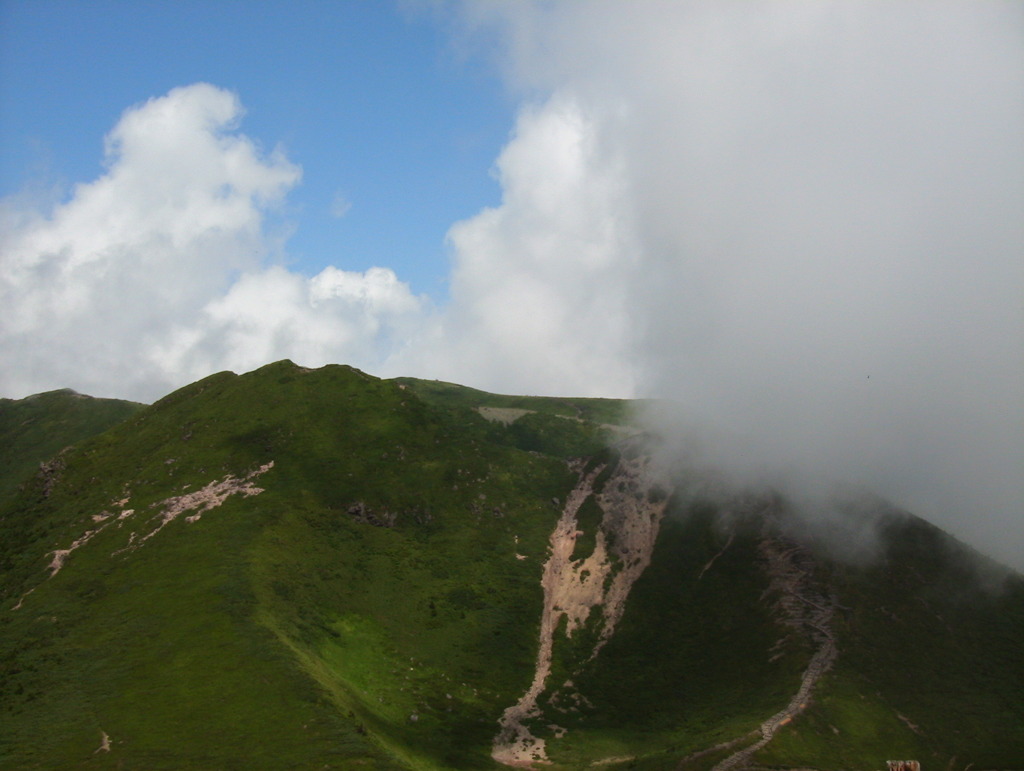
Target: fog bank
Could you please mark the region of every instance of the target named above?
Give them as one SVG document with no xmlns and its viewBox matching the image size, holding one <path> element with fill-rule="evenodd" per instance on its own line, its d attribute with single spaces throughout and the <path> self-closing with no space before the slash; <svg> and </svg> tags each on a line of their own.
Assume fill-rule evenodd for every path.
<svg viewBox="0 0 1024 771">
<path fill-rule="evenodd" d="M 609 309 L 628 308 L 631 334 L 615 357 L 635 373 L 636 395 L 669 399 L 678 405 L 674 420 L 707 459 L 741 478 L 835 479 L 870 488 L 1011 564 L 1024 567 L 1024 149 L 1024 7 L 1008 3 L 577 3 L 474 5 L 474 22 L 504 34 L 508 79 L 543 110 L 575 110 L 581 141 L 593 150 L 593 188 L 613 197 L 618 251 L 604 271 Z M 571 215 L 576 204 L 568 198 L 560 204 Z"/>
</svg>

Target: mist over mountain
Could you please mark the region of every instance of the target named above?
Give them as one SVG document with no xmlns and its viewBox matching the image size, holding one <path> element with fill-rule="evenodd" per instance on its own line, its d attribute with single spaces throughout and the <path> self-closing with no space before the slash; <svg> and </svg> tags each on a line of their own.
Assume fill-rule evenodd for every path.
<svg viewBox="0 0 1024 771">
<path fill-rule="evenodd" d="M 194 9 L 191 25 L 171 24 L 148 6 L 124 34 L 170 28 L 218 42 L 187 45 L 157 37 L 164 55 L 107 70 L 130 80 L 90 123 L 94 135 L 63 137 L 90 150 L 79 166 L 95 172 L 63 186 L 47 178 L 0 202 L 0 390 L 11 397 L 58 388 L 146 401 L 219 370 L 247 371 L 285 356 L 315 366 L 341 360 L 386 377 L 410 374 L 519 393 L 657 398 L 678 404 L 684 444 L 703 443 L 714 464 L 740 476 L 799 477 L 864 485 L 1021 570 L 1024 547 L 1024 259 L 1024 7 L 999 0 L 945 3 L 529 2 L 488 0 L 409 10 L 444 41 L 448 64 L 500 93 L 499 147 L 475 170 L 461 167 L 470 131 L 447 121 L 475 113 L 481 99 L 452 108 L 453 87 L 424 97 L 402 77 L 383 88 L 353 72 L 419 74 L 438 61 L 394 65 L 419 47 L 366 37 L 381 30 L 378 6 L 342 5 L 330 18 L 273 4 L 256 20 L 239 8 Z M 76 77 L 96 62 L 51 33 L 55 21 L 44 14 L 22 51 L 20 117 L 46 93 L 63 110 L 90 89 L 67 77 L 23 88 L 61 61 Z M 316 34 L 297 35 L 330 62 L 361 49 L 389 66 L 340 69 L 325 92 L 310 87 L 323 76 L 294 70 L 313 57 L 274 38 L 272 11 Z M 397 241 L 398 234 L 424 231 L 423 208 L 451 197 L 456 214 L 433 224 L 430 245 Z M 434 188 L 456 172 L 494 184 L 489 199 Z M 190 51 L 249 52 L 198 70 Z M 94 34 L 123 26 L 97 9 L 81 24 Z M 351 46 L 319 34 L 344 16 L 365 26 L 340 29 Z M 426 274 L 444 288 L 424 295 L 412 277 Z M 118 42 L 101 47 L 109 62 L 133 49 Z M 59 126 L 78 126 L 80 116 L 57 111 Z M 338 139 L 340 123 L 362 132 Z"/>
<path fill-rule="evenodd" d="M 141 408 L 59 393 L 0 403 L 2 439 L 13 455 L 37 453 L 39 428 L 60 448 L 13 483 L 14 495 L 0 506 L 0 767 L 452 769 L 516 767 L 676 769 L 784 768 L 877 769 L 893 758 L 917 759 L 923 769 L 1016 768 L 1024 754 L 1020 693 L 1024 685 L 1024 578 L 903 509 L 858 489 L 830 493 L 826 518 L 765 478 L 742 477 L 667 451 L 678 431 L 656 432 L 634 421 L 639 404 L 625 400 L 500 395 L 440 381 L 405 378 L 383 380 L 338 364 L 312 370 L 282 361 L 241 376 L 222 371 Z M 71 402 L 95 411 L 91 429 L 61 418 Z"/>
<path fill-rule="evenodd" d="M 903 757 L 930 771 L 1024 769 L 1024 104 L 1024 5 L 1006 0 L 790 3 L 719 0 L 489 0 L 445 3 L 392 3 L 131 4 L 6 3 L 1 8 L 0 393 L 0 451 L 0 771 L 32 769 L 612 769 L 865 771 Z"/>
<path fill-rule="evenodd" d="M 858 3 L 777 4 L 571 3 L 473 5 L 476 22 L 499 37 L 510 82 L 535 99 L 498 165 L 510 194 L 501 209 L 453 228 L 453 241 L 467 263 L 478 250 L 509 255 L 528 244 L 524 268 L 559 283 L 567 261 L 575 267 L 574 285 L 555 308 L 575 307 L 592 327 L 568 362 L 601 360 L 615 383 L 629 372 L 635 394 L 677 403 L 674 422 L 688 426 L 680 443 L 702 443 L 713 464 L 745 477 L 769 474 L 865 485 L 1024 570 L 1024 322 L 1020 303 L 1024 279 L 1024 53 L 1022 7 L 1008 4 Z"/>
</svg>

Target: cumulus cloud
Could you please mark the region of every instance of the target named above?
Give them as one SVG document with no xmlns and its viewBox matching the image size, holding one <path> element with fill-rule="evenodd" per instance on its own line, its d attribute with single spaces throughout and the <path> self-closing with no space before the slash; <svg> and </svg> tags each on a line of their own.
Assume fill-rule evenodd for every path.
<svg viewBox="0 0 1024 771">
<path fill-rule="evenodd" d="M 450 288 L 451 303 L 442 317 L 434 320 L 433 337 L 405 360 L 412 367 L 445 378 L 501 391 L 558 394 L 628 395 L 632 389 L 627 298 L 623 282 L 631 267 L 622 258 L 628 251 L 617 212 L 619 182 L 614 155 L 601 148 L 588 118 L 572 100 L 553 99 L 541 109 L 525 109 L 519 117 L 514 135 L 495 165 L 504 192 L 501 205 L 453 226 L 448 235 L 453 261 Z"/>
<path fill-rule="evenodd" d="M 238 130 L 243 111 L 236 95 L 204 83 L 177 89 L 127 110 L 105 140 L 106 171 L 98 180 L 75 187 L 68 200 L 45 211 L 21 208 L 15 199 L 4 201 L 0 215 L 0 302 L 5 309 L 0 324 L 0 350 L 4 355 L 0 386 L 5 395 L 18 395 L 68 385 L 89 393 L 151 400 L 188 381 L 225 368 L 247 369 L 287 355 L 304 357 L 313 364 L 336 360 L 372 366 L 378 363 L 394 329 L 419 311 L 419 300 L 386 268 L 356 274 L 330 267 L 310 280 L 276 265 L 283 236 L 268 229 L 266 219 L 302 174 L 279 150 L 267 154 Z"/>
<path fill-rule="evenodd" d="M 198 324 L 180 326 L 169 335 L 167 344 L 155 354 L 173 372 L 207 373 L 221 369 L 244 372 L 285 356 L 312 367 L 338 362 L 353 363 L 376 370 L 391 350 L 399 350 L 403 341 L 415 332 L 423 311 L 420 303 L 390 269 L 370 268 L 365 273 L 344 271 L 330 265 L 310 280 L 278 265 L 261 271 L 242 275 L 224 295 L 211 299 L 203 309 Z"/>
<path fill-rule="evenodd" d="M 675 400 L 690 442 L 698 435 L 709 462 L 745 475 L 785 472 L 864 483 L 1020 567 L 1024 546 L 1024 160 L 1024 11 L 1013 3 L 489 3 L 466 5 L 465 20 L 504 41 L 503 62 L 509 81 L 530 103 L 499 167 L 507 195 L 503 205 L 453 229 L 455 278 L 476 300 L 501 297 L 499 327 L 513 338 L 497 350 L 520 355 L 536 339 L 544 350 L 567 350 L 566 367 L 591 366 L 584 376 L 627 385 L 632 374 L 638 393 Z M 564 124 L 569 113 L 587 153 L 530 140 L 535 127 Z M 535 355 L 516 360 L 547 374 L 551 366 Z"/>
</svg>

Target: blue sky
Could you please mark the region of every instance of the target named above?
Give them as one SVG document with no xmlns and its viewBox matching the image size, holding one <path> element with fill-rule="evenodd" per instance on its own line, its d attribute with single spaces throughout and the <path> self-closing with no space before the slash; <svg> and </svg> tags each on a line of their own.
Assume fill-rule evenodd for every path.
<svg viewBox="0 0 1024 771">
<path fill-rule="evenodd" d="M 1024 151 L 1024 5 L 1016 0 L 756 2 L 706 0 L 463 0 L 459 2 L 72 2 L 0 0 L 0 395 L 13 398 L 56 388 L 148 401 L 218 370 L 243 372 L 285 357 L 309 367 L 345 362 L 375 375 L 437 378 L 504 393 L 661 398 L 675 403 L 680 442 L 741 478 L 786 477 L 807 493 L 836 478 L 865 485 L 1020 565 L 1024 542 Z"/>
<path fill-rule="evenodd" d="M 269 150 L 278 144 L 303 171 L 302 182 L 290 193 L 285 217 L 294 229 L 287 251 L 296 269 L 312 274 L 329 264 L 360 271 L 375 265 L 390 265 L 416 292 L 444 298 L 448 266 L 443 237 L 451 224 L 499 201 L 501 191 L 489 171 L 512 127 L 514 105 L 487 56 L 466 57 L 448 32 L 450 15 L 390 2 L 271 2 L 154 2 L 33 0 L 0 2 L 0 194 L 12 194 L 31 182 L 72 184 L 93 179 L 102 172 L 102 140 L 126 108 L 180 86 L 202 81 L 236 92 L 247 110 L 240 129 Z M 352 205 L 344 217 L 331 214 L 338 196 Z"/>
</svg>

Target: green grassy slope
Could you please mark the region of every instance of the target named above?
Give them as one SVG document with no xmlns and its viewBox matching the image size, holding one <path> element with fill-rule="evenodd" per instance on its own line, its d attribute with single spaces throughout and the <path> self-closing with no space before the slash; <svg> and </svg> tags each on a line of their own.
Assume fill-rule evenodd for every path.
<svg viewBox="0 0 1024 771">
<path fill-rule="evenodd" d="M 285 362 L 246 376 L 216 375 L 173 394 L 111 431 L 70 452 L 48 498 L 41 479 L 8 510 L 3 526 L 5 608 L 34 587 L 19 610 L 3 613 L 5 667 L 3 767 L 21 768 L 39 756 L 46 767 L 131 764 L 144 768 L 221 767 L 234 755 L 241 768 L 311 767 L 361 758 L 382 768 L 396 762 L 425 768 L 486 766 L 496 716 L 530 680 L 539 589 L 535 576 L 556 510 L 550 502 L 572 483 L 562 460 L 487 441 L 493 427 L 479 416 L 451 416 L 425 404 L 404 389 L 340 366 L 307 373 Z M 261 480 L 267 492 L 249 499 L 234 498 L 191 525 L 178 519 L 135 551 L 114 554 L 128 545 L 131 531 L 151 530 L 152 504 L 231 474 L 239 476 L 271 460 L 276 464 Z M 69 556 L 66 567 L 47 581 L 48 551 L 68 546 L 125 497 L 138 514 L 105 530 Z M 114 740 L 110 751 L 95 754 L 102 730 Z M 515 560 L 516 549 L 532 558 Z"/>
<path fill-rule="evenodd" d="M 489 753 L 502 714 L 529 686 L 533 675 L 543 594 L 539 583 L 552 529 L 577 478 L 564 461 L 571 456 L 596 454 L 614 462 L 602 424 L 624 422 L 627 402 L 497 396 L 432 381 L 380 380 L 343 365 L 309 371 L 281 361 L 244 376 L 220 373 L 180 390 L 64 453 L 63 464 L 25 486 L 1 513 L 0 542 L 0 769 L 353 769 L 494 769 Z M 672 500 L 650 566 L 636 583 L 616 633 L 597 658 L 588 662 L 594 628 L 555 641 L 553 684 L 572 677 L 581 700 L 551 703 L 549 690 L 531 730 L 547 739 L 553 769 L 586 767 L 608 758 L 628 758 L 608 768 L 668 769 L 692 753 L 747 734 L 790 699 L 812 650 L 798 638 L 777 646 L 786 631 L 775 616 L 758 547 L 763 523 L 754 516 L 722 518 L 715 504 L 679 498 Z M 956 544 L 917 519 L 887 519 L 885 558 L 857 567 L 834 561 L 817 545 L 819 575 L 844 609 L 834 620 L 841 656 L 806 711 L 757 757 L 762 764 L 830 769 L 880 767 L 886 757 L 916 753 L 930 768 L 1007 767 L 1024 753 L 1021 705 L 1024 595 L 1012 578 L 999 593 L 978 594 Z M 263 491 L 227 496 L 219 508 L 189 511 L 158 529 L 169 501 L 233 482 Z M 599 518 L 590 502 L 579 511 L 580 555 L 593 548 Z M 485 420 L 476 406 L 532 410 L 510 425 Z M 722 752 L 686 761 L 686 771 L 711 768 Z M 53 552 L 79 543 L 52 578 Z"/>
<path fill-rule="evenodd" d="M 489 393 L 468 387 L 442 381 L 406 378 L 396 378 L 394 382 L 406 385 L 425 401 L 438 407 L 470 409 L 474 410 L 479 407 L 491 407 L 527 410 L 545 415 L 554 415 L 578 419 L 597 424 L 620 425 L 628 424 L 639 401 L 607 398 L 571 398 L 506 395 Z"/>
<path fill-rule="evenodd" d="M 40 463 L 48 460 L 66 447 L 103 431 L 140 410 L 144 405 L 121 400 L 93 398 L 65 389 L 33 395 L 20 400 L 0 399 L 0 507 L 8 502 L 22 482 L 37 470 Z"/>
<path fill-rule="evenodd" d="M 926 522 L 904 515 L 889 515 L 880 521 L 880 554 L 865 565 L 829 564 L 829 578 L 843 609 L 836 623 L 842 654 L 805 718 L 787 727 L 759 758 L 766 764 L 829 763 L 835 768 L 862 768 L 883 755 L 920 759 L 926 768 L 1020 768 L 1024 759 L 1024 714 L 1020 699 L 1024 686 L 1024 578 L 987 561 Z"/>
<path fill-rule="evenodd" d="M 674 769 L 682 757 L 692 752 L 743 735 L 784 702 L 796 685 L 808 653 L 797 645 L 772 662 L 770 649 L 780 635 L 762 598 L 765 586 L 756 553 L 756 530 L 742 529 L 710 570 L 701 577 L 702 568 L 725 547 L 729 535 L 715 524 L 716 507 L 698 501 L 669 511 L 650 566 L 634 587 L 620 628 L 598 658 L 575 681 L 591 703 L 577 715 L 562 715 L 559 722 L 570 730 L 563 741 L 565 757 L 571 767 L 584 767 L 593 757 L 593 747 L 603 747 L 605 757 L 633 757 L 627 768 Z"/>
</svg>

